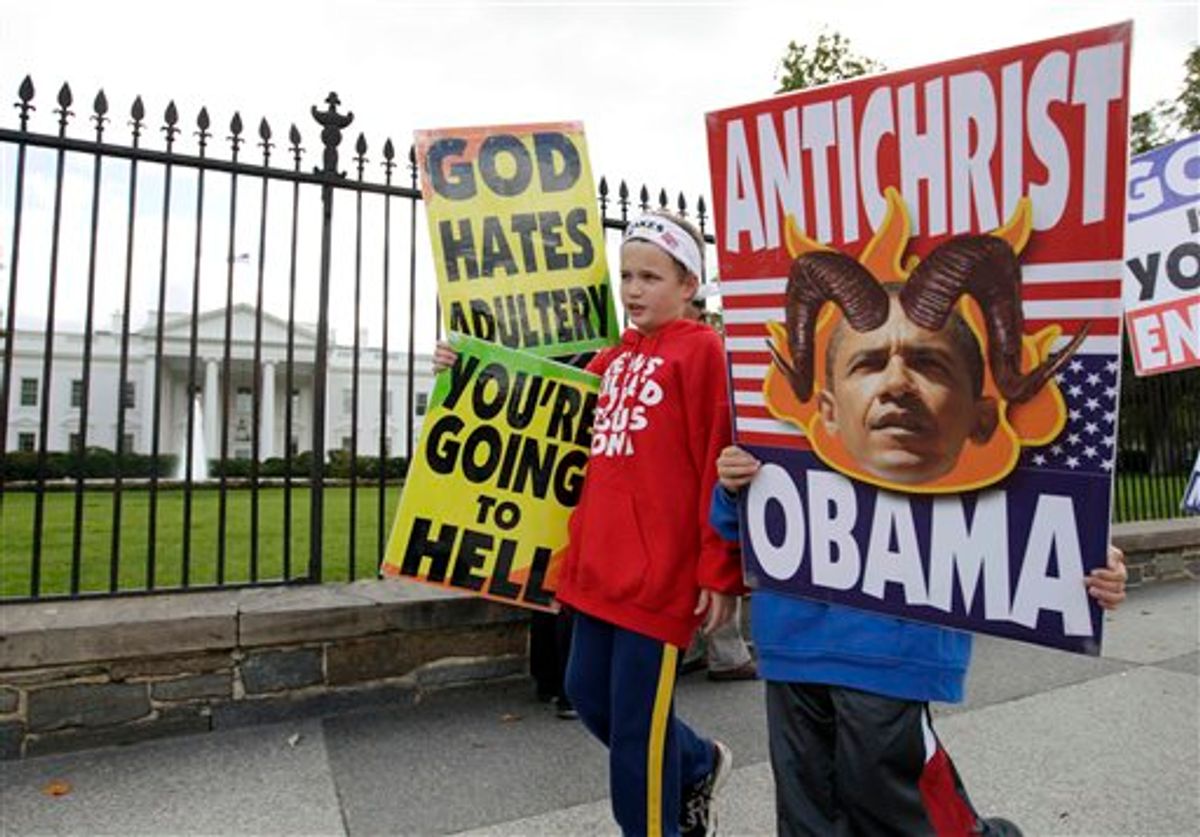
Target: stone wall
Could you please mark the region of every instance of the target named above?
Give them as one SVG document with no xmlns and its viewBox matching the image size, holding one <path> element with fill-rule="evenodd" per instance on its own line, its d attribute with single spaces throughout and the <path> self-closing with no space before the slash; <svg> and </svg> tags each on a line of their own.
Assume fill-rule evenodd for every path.
<svg viewBox="0 0 1200 837">
<path fill-rule="evenodd" d="M 526 670 L 526 615 L 519 610 L 414 584 L 366 581 L 347 584 L 151 596 L 6 606 L 0 609 L 0 756 L 7 759 L 338 712 L 366 705 L 401 705 L 418 700 L 422 691 L 460 683 L 516 676 Z"/>
<path fill-rule="evenodd" d="M 55 602 L 0 606 L 0 758 L 7 759 L 338 712 L 367 705 L 402 705 L 416 701 L 425 690 L 520 675 L 526 668 L 526 614 L 517 609 L 416 584 L 365 581 L 348 584 L 127 597 L 118 599 Z M 1200 518 L 1114 526 L 1112 539 L 1127 552 L 1131 586 L 1176 578 L 1200 578 Z"/>
<path fill-rule="evenodd" d="M 1118 524 L 1113 526 L 1113 542 L 1125 552 L 1129 573 L 1129 585 L 1133 587 L 1149 582 L 1185 579 L 1200 579 L 1200 516 L 1182 519 Z"/>
</svg>

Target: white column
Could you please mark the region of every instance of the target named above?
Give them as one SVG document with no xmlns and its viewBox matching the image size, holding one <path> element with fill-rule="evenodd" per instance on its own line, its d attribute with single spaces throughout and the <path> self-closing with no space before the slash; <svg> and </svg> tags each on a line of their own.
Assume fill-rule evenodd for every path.
<svg viewBox="0 0 1200 837">
<path fill-rule="evenodd" d="M 260 456 L 263 460 L 275 456 L 274 438 L 275 434 L 275 364 L 270 361 L 264 361 L 261 370 L 262 391 L 261 398 L 261 421 L 259 445 Z"/>
<path fill-rule="evenodd" d="M 141 417 L 142 437 L 141 452 L 147 454 L 152 452 L 154 428 L 153 424 L 154 410 L 155 359 L 152 354 L 144 357 L 143 366 L 143 379 L 140 392 L 137 393 L 137 406 Z M 164 440 L 160 439 L 160 449 Z"/>
<path fill-rule="evenodd" d="M 219 362 L 214 359 L 207 359 L 204 390 L 204 400 L 203 419 L 205 435 L 205 443 L 208 455 L 211 458 L 219 455 L 220 434 L 219 429 L 223 417 L 219 416 L 218 379 L 218 372 Z"/>
</svg>

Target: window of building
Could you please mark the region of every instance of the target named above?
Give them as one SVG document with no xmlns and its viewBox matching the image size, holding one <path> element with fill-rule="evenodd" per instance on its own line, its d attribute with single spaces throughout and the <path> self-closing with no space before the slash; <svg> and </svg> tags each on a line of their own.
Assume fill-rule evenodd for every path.
<svg viewBox="0 0 1200 837">
<path fill-rule="evenodd" d="M 428 393 L 424 392 L 418 392 L 416 395 L 415 414 L 419 416 L 426 414 L 428 407 Z"/>
<path fill-rule="evenodd" d="M 21 406 L 37 407 L 38 403 L 38 378 L 21 378 L 20 403 Z"/>
<path fill-rule="evenodd" d="M 120 449 L 123 454 L 134 453 L 134 435 L 127 433 L 128 434 L 123 434 Z"/>
<path fill-rule="evenodd" d="M 77 453 L 81 451 L 82 443 L 82 438 L 80 433 L 71 433 L 69 436 L 69 450 L 73 453 Z"/>
<path fill-rule="evenodd" d="M 125 409 L 133 409 L 136 405 L 136 398 L 135 383 L 126 380 L 122 385 L 122 407 Z"/>
<path fill-rule="evenodd" d="M 238 387 L 236 394 L 235 411 L 243 413 L 250 413 L 253 409 L 253 393 L 251 387 Z"/>
<path fill-rule="evenodd" d="M 291 456 L 297 456 L 299 453 L 299 441 L 298 437 L 294 436 L 289 440 L 289 448 Z"/>
<path fill-rule="evenodd" d="M 344 388 L 342 391 L 342 413 L 349 413 L 352 411 L 353 403 L 353 388 Z"/>
<path fill-rule="evenodd" d="M 385 407 L 386 411 L 386 415 L 390 416 L 393 412 L 393 394 L 391 389 L 386 389 L 386 401 Z"/>
<path fill-rule="evenodd" d="M 342 444 L 341 446 L 343 451 L 350 452 L 352 447 L 353 440 L 351 436 L 343 436 L 342 439 Z"/>
<path fill-rule="evenodd" d="M 70 406 L 73 408 L 78 408 L 82 407 L 84 398 L 84 388 L 82 379 L 72 379 L 71 386 Z"/>
<path fill-rule="evenodd" d="M 36 444 L 36 434 L 32 432 L 22 432 L 18 434 L 18 450 L 22 452 L 34 452 Z"/>
<path fill-rule="evenodd" d="M 300 391 L 298 388 L 292 390 L 291 399 L 291 407 L 293 416 L 299 415 L 300 409 Z"/>
</svg>

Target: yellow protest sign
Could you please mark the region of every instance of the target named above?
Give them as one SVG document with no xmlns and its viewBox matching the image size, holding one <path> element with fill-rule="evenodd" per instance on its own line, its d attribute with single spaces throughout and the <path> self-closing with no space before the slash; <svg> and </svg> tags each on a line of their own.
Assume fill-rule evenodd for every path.
<svg viewBox="0 0 1200 837">
<path fill-rule="evenodd" d="M 433 251 L 445 328 L 546 357 L 559 357 L 594 350 L 617 342 L 619 329 L 607 271 L 602 224 L 598 213 L 582 124 L 575 122 L 415 131 L 415 146 Z"/>
<path fill-rule="evenodd" d="M 440 374 L 433 389 L 430 406 L 395 519 L 382 569 L 383 574 L 454 588 L 533 609 L 552 610 L 559 562 L 567 542 L 567 521 L 581 493 L 591 436 L 591 417 L 599 388 L 599 378 L 573 367 L 456 334 L 457 364 Z"/>
</svg>

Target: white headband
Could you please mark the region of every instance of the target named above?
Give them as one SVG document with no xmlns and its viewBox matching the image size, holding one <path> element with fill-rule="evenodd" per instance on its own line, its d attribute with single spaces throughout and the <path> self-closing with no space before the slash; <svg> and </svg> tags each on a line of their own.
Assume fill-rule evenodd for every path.
<svg viewBox="0 0 1200 837">
<path fill-rule="evenodd" d="M 636 240 L 643 240 L 658 246 L 682 264 L 687 270 L 698 278 L 702 277 L 702 254 L 693 237 L 680 225 L 668 218 L 654 214 L 645 214 L 628 224 L 625 230 L 623 241 Z"/>
</svg>

